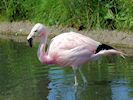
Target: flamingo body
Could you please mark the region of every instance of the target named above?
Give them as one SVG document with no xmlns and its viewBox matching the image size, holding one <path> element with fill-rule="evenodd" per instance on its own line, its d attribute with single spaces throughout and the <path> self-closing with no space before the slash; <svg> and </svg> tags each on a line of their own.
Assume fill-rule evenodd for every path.
<svg viewBox="0 0 133 100">
<path fill-rule="evenodd" d="M 85 62 L 91 60 L 92 55 L 94 55 L 98 46 L 99 44 L 100 46 L 100 42 L 98 42 L 90 38 L 85 36 L 78 33 L 72 32 L 68 32 L 66 33 L 62 33 L 62 34 L 57 36 L 52 39 L 50 44 L 47 53 L 49 56 L 49 57 L 53 58 L 54 62 L 61 65 L 66 66 L 66 65 L 69 66 L 73 66 L 78 67 L 76 66 L 80 65 Z"/>
<path fill-rule="evenodd" d="M 31 47 L 32 47 L 32 38 L 38 34 L 41 38 L 40 44 L 38 50 L 38 59 L 44 64 L 58 64 L 64 66 L 70 66 L 73 68 L 75 77 L 75 85 L 77 85 L 76 70 L 78 67 L 79 66 L 84 63 L 91 60 L 96 59 L 103 55 L 117 54 L 123 57 L 123 53 L 117 50 L 112 47 L 105 44 L 103 44 L 92 39 L 86 36 L 75 32 L 71 32 L 63 33 L 59 35 L 58 35 L 52 39 L 48 47 L 47 52 L 45 49 L 46 44 L 48 35 L 46 28 L 42 24 L 38 23 L 32 29 L 30 33 L 27 38 L 28 41 Z M 86 82 L 86 80 L 81 71 L 80 69 L 79 71 L 81 74 L 83 81 Z"/>
</svg>

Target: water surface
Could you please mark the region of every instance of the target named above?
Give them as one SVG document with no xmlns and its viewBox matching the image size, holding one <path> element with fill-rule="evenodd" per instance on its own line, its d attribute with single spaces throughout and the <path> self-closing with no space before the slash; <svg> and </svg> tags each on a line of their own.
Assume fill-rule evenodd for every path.
<svg viewBox="0 0 133 100">
<path fill-rule="evenodd" d="M 64 67 L 56 65 L 41 65 L 37 58 L 37 52 L 38 44 L 36 43 L 33 48 L 29 48 L 25 42 L 16 42 L 12 40 L 8 39 L 0 39 L 0 100 L 55 100 L 133 100 L 133 56 L 131 55 L 127 56 L 126 59 L 117 56 L 113 57 L 103 57 L 96 61 L 90 62 L 87 63 L 82 66 L 82 70 L 84 74 L 87 79 L 88 83 L 87 85 L 84 85 L 80 75 L 78 71 L 78 79 L 79 85 L 76 90 L 74 86 L 73 87 L 74 81 L 73 77 L 74 75 L 72 69 L 69 67 Z"/>
</svg>

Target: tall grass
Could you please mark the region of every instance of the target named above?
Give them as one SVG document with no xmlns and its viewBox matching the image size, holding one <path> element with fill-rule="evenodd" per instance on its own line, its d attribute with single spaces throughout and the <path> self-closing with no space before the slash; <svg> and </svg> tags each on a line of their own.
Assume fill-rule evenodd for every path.
<svg viewBox="0 0 133 100">
<path fill-rule="evenodd" d="M 1 20 L 4 16 L 5 20 L 7 20 L 11 21 L 28 20 L 36 22 L 41 22 L 50 25 L 60 24 L 78 28 L 84 28 L 95 29 L 104 28 L 111 29 L 115 29 L 132 30 L 133 28 L 133 1 L 131 0 L 1 0 L 0 3 L 0 16 Z"/>
</svg>

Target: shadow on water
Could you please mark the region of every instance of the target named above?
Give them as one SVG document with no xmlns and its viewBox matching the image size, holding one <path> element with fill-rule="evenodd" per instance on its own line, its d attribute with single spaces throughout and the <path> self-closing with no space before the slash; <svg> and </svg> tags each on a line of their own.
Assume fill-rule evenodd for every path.
<svg viewBox="0 0 133 100">
<path fill-rule="evenodd" d="M 55 65 L 41 65 L 37 58 L 36 51 L 37 53 L 38 44 L 35 44 L 33 48 L 29 48 L 26 44 L 25 42 L 16 42 L 12 40 L 6 40 L 8 39 L 2 40 L 1 38 L 0 43 L 0 100 L 55 100 L 129 100 L 133 99 L 133 60 L 132 62 L 133 56 L 129 56 L 124 59 L 116 56 L 114 57 L 103 57 L 100 59 L 96 61 L 90 62 L 83 65 L 82 70 L 88 81 L 88 82 L 87 86 L 84 86 L 83 82 L 78 72 L 78 79 L 79 85 L 76 91 L 74 86 L 73 71 L 68 67 L 62 67 Z"/>
</svg>

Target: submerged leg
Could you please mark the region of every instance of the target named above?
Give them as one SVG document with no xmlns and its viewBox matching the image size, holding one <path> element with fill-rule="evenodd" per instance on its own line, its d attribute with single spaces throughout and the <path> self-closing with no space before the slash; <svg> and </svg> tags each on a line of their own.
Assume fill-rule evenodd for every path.
<svg viewBox="0 0 133 100">
<path fill-rule="evenodd" d="M 75 84 L 73 85 L 78 86 L 77 78 L 76 74 L 77 70 L 77 67 L 72 67 L 74 72 L 74 76 Z"/>
<path fill-rule="evenodd" d="M 82 72 L 80 68 L 79 67 L 79 71 L 81 76 L 84 83 L 85 84 L 87 84 L 87 80 L 83 73 Z"/>
</svg>

